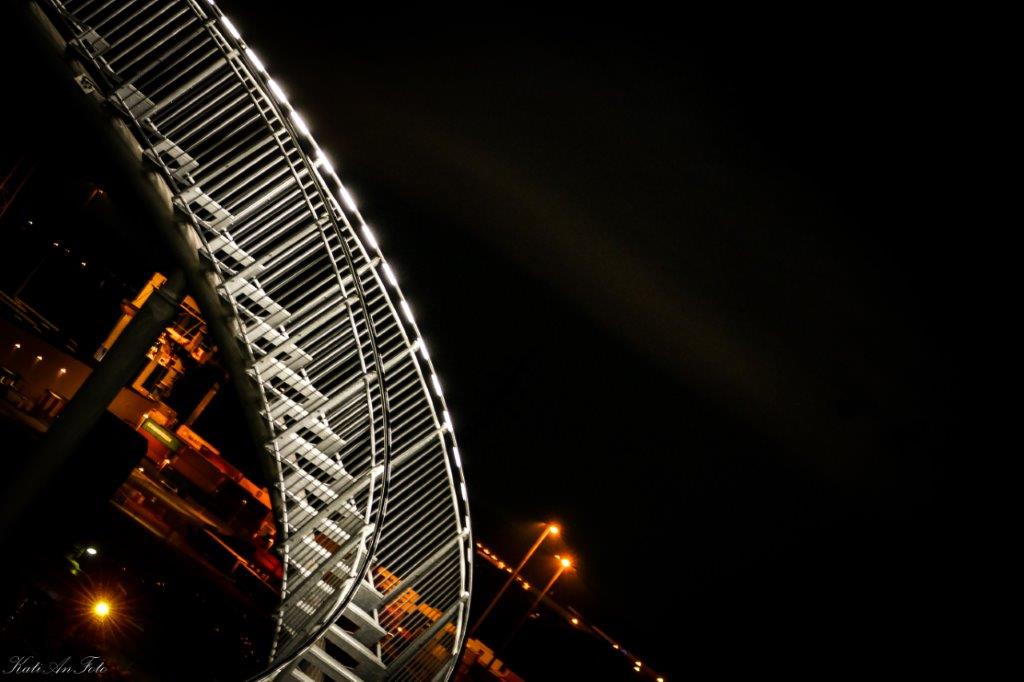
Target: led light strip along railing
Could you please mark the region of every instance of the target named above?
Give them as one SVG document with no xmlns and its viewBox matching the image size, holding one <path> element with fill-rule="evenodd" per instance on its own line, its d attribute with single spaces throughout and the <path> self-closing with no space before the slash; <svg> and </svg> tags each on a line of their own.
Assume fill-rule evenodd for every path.
<svg viewBox="0 0 1024 682">
<path fill-rule="evenodd" d="M 299 659 L 335 678 L 443 679 L 451 673 L 464 636 L 472 581 L 472 542 L 462 465 L 439 382 L 409 306 L 365 221 L 298 113 L 229 20 L 212 3 L 193 0 L 48 0 L 61 19 L 69 39 L 173 191 L 173 202 L 197 234 L 214 273 L 218 291 L 234 315 L 233 326 L 259 389 L 270 440 L 265 454 L 275 467 L 285 575 L 269 676 L 309 679 L 297 665 Z M 345 665 L 329 655 L 327 642 L 342 649 L 350 659 Z"/>
</svg>

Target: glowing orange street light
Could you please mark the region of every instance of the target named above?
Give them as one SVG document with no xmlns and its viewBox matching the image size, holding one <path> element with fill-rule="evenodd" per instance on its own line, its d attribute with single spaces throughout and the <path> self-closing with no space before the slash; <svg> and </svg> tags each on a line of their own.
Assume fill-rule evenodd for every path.
<svg viewBox="0 0 1024 682">
<path fill-rule="evenodd" d="M 520 573 L 526 564 L 547 537 L 552 536 L 556 536 L 560 534 L 560 528 L 557 524 L 549 523 L 545 527 L 541 534 L 527 552 L 514 570 L 512 570 L 509 577 L 473 625 L 468 631 L 467 636 L 472 636 L 478 629 L 482 623 L 494 608 L 498 601 L 508 588 L 518 577 Z"/>
<path fill-rule="evenodd" d="M 571 619 L 571 623 L 574 625 L 578 625 L 579 623 L 579 619 L 576 617 L 572 617 Z"/>
<path fill-rule="evenodd" d="M 495 658 L 499 658 L 499 652 L 504 652 L 508 647 L 521 627 L 525 623 L 529 616 L 537 607 L 562 574 L 568 569 L 572 568 L 572 561 L 567 557 L 561 557 L 558 561 L 558 566 L 551 578 L 545 586 L 538 594 L 534 601 L 513 628 L 508 636 L 502 644 L 494 653 Z"/>
<path fill-rule="evenodd" d="M 101 620 L 106 618 L 110 615 L 111 607 L 108 601 L 101 599 L 93 603 L 92 611 L 95 616 Z"/>
</svg>

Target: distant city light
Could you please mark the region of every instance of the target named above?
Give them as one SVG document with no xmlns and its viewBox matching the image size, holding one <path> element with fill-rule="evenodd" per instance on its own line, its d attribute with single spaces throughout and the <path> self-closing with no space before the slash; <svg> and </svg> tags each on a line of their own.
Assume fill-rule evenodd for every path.
<svg viewBox="0 0 1024 682">
<path fill-rule="evenodd" d="M 67 370 L 66 368 L 60 368 L 59 370 L 59 374 L 63 375 L 64 374 L 68 371 Z"/>
<path fill-rule="evenodd" d="M 16 349 L 16 350 L 21 348 L 21 344 L 19 343 L 15 343 L 14 345 L 14 349 Z"/>
<path fill-rule="evenodd" d="M 548 533 L 552 535 L 557 535 L 560 533 L 560 529 L 558 525 L 552 524 L 548 526 Z"/>
<path fill-rule="evenodd" d="M 579 619 L 575 617 L 571 618 L 571 623 L 574 625 L 578 625 L 579 623 Z"/>
<path fill-rule="evenodd" d="M 570 559 L 566 557 L 564 557 L 560 559 L 561 566 L 564 568 L 570 568 L 572 564 Z"/>
<path fill-rule="evenodd" d="M 86 553 L 90 555 L 90 556 L 94 556 L 97 555 L 98 551 L 96 548 L 90 546 L 85 549 Z"/>
</svg>

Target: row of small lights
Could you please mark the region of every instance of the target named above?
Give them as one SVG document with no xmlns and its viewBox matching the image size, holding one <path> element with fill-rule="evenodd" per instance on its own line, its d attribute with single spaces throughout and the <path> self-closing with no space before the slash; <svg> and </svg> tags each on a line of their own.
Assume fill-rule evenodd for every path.
<svg viewBox="0 0 1024 682">
<path fill-rule="evenodd" d="M 477 552 L 491 561 L 496 565 L 499 570 L 503 570 L 508 573 L 514 572 L 512 566 L 500 559 L 497 554 L 486 547 L 480 542 L 476 542 Z M 634 659 L 630 656 L 629 652 L 622 648 L 618 643 L 612 642 L 612 648 L 617 651 L 630 658 L 633 662 L 634 672 L 641 672 L 643 665 L 642 661 L 638 659 Z M 531 587 L 529 583 L 520 576 L 516 576 L 515 581 L 521 585 L 523 589 L 528 591 Z M 580 619 L 573 615 L 568 621 L 574 626 L 580 626 Z M 656 682 L 665 682 L 664 677 L 658 676 Z M 554 555 L 560 560 L 562 559 L 560 555 Z"/>
<path fill-rule="evenodd" d="M 52 246 L 56 248 L 60 248 L 60 243 L 57 241 L 53 241 Z M 71 255 L 71 250 L 65 246 L 64 251 L 65 255 Z M 34 221 L 31 219 L 29 219 L 25 222 L 30 226 L 34 226 Z M 87 265 L 87 261 L 81 261 L 80 264 L 84 269 Z"/>
<path fill-rule="evenodd" d="M 19 342 L 13 343 L 12 353 L 17 351 L 21 349 L 23 345 Z M 40 362 L 45 358 L 41 355 L 36 355 L 34 362 L 36 363 Z M 58 371 L 58 375 L 63 375 L 67 373 L 67 369 L 62 367 Z"/>
<path fill-rule="evenodd" d="M 479 542 L 476 542 L 477 552 L 485 556 L 493 562 L 499 570 L 503 570 L 511 574 L 513 570 L 512 566 L 499 559 L 496 554 L 493 553 Z M 514 580 L 520 584 L 524 590 L 530 590 L 530 584 L 522 578 L 522 576 L 517 575 Z"/>
<path fill-rule="evenodd" d="M 131 286 L 123 280 L 115 273 L 105 268 L 105 272 L 100 275 L 105 279 L 115 279 L 119 285 L 128 288 Z M 74 260 L 82 257 L 74 253 L 66 246 L 62 249 L 66 256 Z M 79 265 L 83 270 L 89 267 L 86 260 L 79 260 Z M 62 244 L 58 241 L 52 241 L 51 244 L 56 249 L 60 249 Z M 26 224 L 32 228 L 35 224 L 34 219 L 27 219 Z M 104 190 L 98 188 L 92 193 L 101 195 L 104 194 Z M 96 266 L 90 269 L 95 272 Z"/>
<path fill-rule="evenodd" d="M 83 269 L 87 267 L 87 262 L 83 260 L 84 261 L 80 261 L 80 265 Z M 60 243 L 57 241 L 52 242 L 53 247 L 58 248 L 60 247 Z M 64 249 L 64 253 L 70 256 L 71 252 L 69 248 L 65 247 Z"/>
<path fill-rule="evenodd" d="M 414 319 L 411 307 L 401 291 L 396 275 L 381 253 L 377 240 L 362 216 L 352 196 L 337 175 L 330 161 L 314 140 L 307 124 L 288 100 L 282 88 L 268 73 L 264 64 L 252 49 L 245 44 L 238 29 L 217 7 L 214 0 L 206 1 L 219 12 L 219 21 L 232 37 L 239 42 L 247 59 L 265 80 L 266 85 L 291 121 L 294 127 L 315 150 L 314 170 L 323 182 L 324 171 L 337 185 L 339 197 L 358 220 L 363 241 L 379 256 L 385 277 L 399 299 L 399 307 L 414 332 L 415 340 L 412 347 L 413 353 L 418 350 L 430 373 L 430 383 L 442 409 L 442 427 L 452 438 L 451 455 L 458 472 L 460 495 L 468 510 L 468 494 L 462 470 L 462 461 L 455 439 L 451 416 L 445 402 L 440 381 L 430 359 L 425 342 L 420 333 Z M 472 562 L 472 547 L 466 547 L 466 558 L 471 568 Z M 468 512 L 464 520 L 464 528 L 471 529 Z"/>
</svg>

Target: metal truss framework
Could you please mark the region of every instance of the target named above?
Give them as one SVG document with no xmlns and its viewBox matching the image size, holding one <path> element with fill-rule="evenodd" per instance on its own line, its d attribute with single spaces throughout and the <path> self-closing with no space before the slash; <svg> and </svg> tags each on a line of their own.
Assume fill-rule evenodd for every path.
<svg viewBox="0 0 1024 682">
<path fill-rule="evenodd" d="M 269 437 L 264 454 L 272 463 L 285 570 L 270 666 L 264 679 L 310 680 L 313 669 L 332 679 L 436 680 L 450 676 L 464 637 L 472 580 L 472 542 L 462 465 L 440 385 L 408 304 L 369 227 L 298 113 L 226 16 L 208 0 L 45 0 L 58 16 L 66 38 L 171 189 L 173 205 L 202 241 L 201 256 L 207 261 L 260 396 L 261 414 Z"/>
</svg>

